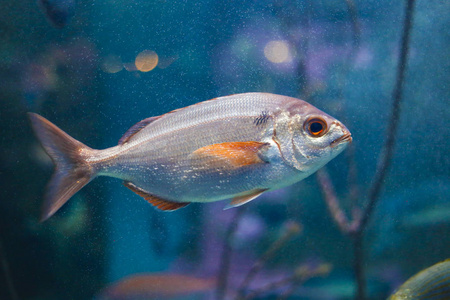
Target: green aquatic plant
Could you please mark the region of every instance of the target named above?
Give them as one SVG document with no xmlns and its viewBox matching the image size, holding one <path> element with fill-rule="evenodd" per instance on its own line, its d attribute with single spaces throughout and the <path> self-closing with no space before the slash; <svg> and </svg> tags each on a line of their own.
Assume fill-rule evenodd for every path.
<svg viewBox="0 0 450 300">
<path fill-rule="evenodd" d="M 432 299 L 441 300 L 449 299 L 450 295 L 450 259 L 447 259 L 421 271 L 409 279 L 394 292 L 387 300 L 409 300 L 407 299 L 423 300 Z"/>
</svg>

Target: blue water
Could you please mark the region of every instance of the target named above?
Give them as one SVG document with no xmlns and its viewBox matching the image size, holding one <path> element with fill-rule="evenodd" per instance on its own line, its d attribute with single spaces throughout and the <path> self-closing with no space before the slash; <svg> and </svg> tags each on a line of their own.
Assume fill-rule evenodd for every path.
<svg viewBox="0 0 450 300">
<path fill-rule="evenodd" d="M 46 1 L 48 6 L 62 10 L 57 20 L 34 1 L 6 1 L 0 5 L 0 172 L 1 179 L 0 198 L 0 299 L 117 299 L 105 290 L 121 279 L 138 274 L 182 274 L 195 278 L 209 279 L 218 277 L 223 263 L 224 244 L 228 244 L 231 251 L 226 292 L 222 299 L 235 299 L 240 285 L 252 266 L 286 231 L 287 224 L 297 224 L 302 231 L 291 238 L 268 260 L 245 290 L 246 294 L 290 276 L 301 265 L 313 278 L 299 282 L 291 289 L 293 282 L 260 293 L 252 299 L 314 299 L 353 299 L 356 289 L 352 238 L 341 232 L 330 215 L 315 175 L 290 187 L 267 194 L 245 205 L 234 234 L 227 238 L 227 230 L 238 209 L 223 210 L 227 203 L 196 204 L 172 213 L 161 213 L 123 186 L 118 179 L 100 178 L 89 184 L 44 224 L 38 222 L 45 186 L 51 176 L 52 166 L 32 132 L 25 112 L 32 111 L 44 116 L 75 138 L 94 148 L 102 149 L 115 145 L 126 130 L 140 120 L 215 97 L 244 92 L 269 92 L 303 99 L 342 121 L 353 134 L 353 146 L 330 162 L 327 167 L 341 206 L 350 217 L 352 208 L 364 206 L 386 138 L 396 77 L 406 1 L 355 1 L 356 23 L 352 20 L 347 1 L 87 1 Z M 397 286 L 422 269 L 448 258 L 450 243 L 450 142 L 449 75 L 449 4 L 437 1 L 418 1 L 415 6 L 399 123 L 393 159 L 363 241 L 367 299 L 385 299 Z M 138 292 L 135 285 L 121 292 L 120 299 L 149 299 L 174 299 L 167 288 L 157 296 L 148 282 L 147 290 Z M 219 299 L 215 283 L 197 293 L 187 291 L 176 299 Z M 135 60 L 146 53 L 158 56 L 158 62 L 147 70 Z M 174 286 L 191 287 L 185 282 L 169 277 Z M 360 191 L 357 199 L 352 201 L 351 188 Z"/>
</svg>

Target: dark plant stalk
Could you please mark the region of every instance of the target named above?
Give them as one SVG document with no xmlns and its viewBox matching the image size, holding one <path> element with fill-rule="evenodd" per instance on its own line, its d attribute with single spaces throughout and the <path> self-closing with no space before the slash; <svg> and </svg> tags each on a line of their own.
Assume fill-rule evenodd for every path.
<svg viewBox="0 0 450 300">
<path fill-rule="evenodd" d="M 350 20 L 352 27 L 352 40 L 353 46 L 349 52 L 346 58 L 347 63 L 343 67 L 342 75 L 340 76 L 339 85 L 339 91 L 340 99 L 343 100 L 344 98 L 344 87 L 346 83 L 346 79 L 349 72 L 351 66 L 349 62 L 353 60 L 357 55 L 359 51 L 361 42 L 361 27 L 360 22 L 358 17 L 357 8 L 354 0 L 344 0 L 347 6 L 347 10 Z M 348 175 L 349 197 L 352 205 L 354 206 L 359 198 L 359 194 L 358 181 L 357 182 L 358 175 L 356 163 L 355 146 L 352 144 L 347 147 L 346 154 L 349 168 Z"/>
<path fill-rule="evenodd" d="M 311 13 L 312 9 L 310 0 L 306 0 L 305 3 L 306 7 L 305 18 L 305 24 L 304 26 L 306 33 L 303 38 L 302 43 L 303 53 L 302 57 L 299 62 L 299 67 L 298 65 L 297 72 L 298 72 L 297 77 L 300 79 L 299 84 L 300 89 L 298 91 L 301 99 L 308 99 L 312 93 L 308 76 L 306 74 L 306 68 L 307 70 L 306 62 L 309 55 L 311 35 Z"/>
<path fill-rule="evenodd" d="M 284 287 L 289 286 L 281 296 L 276 299 L 282 300 L 283 299 L 288 299 L 297 288 L 302 284 L 311 278 L 319 276 L 323 276 L 329 274 L 331 270 L 331 266 L 327 264 L 324 264 L 317 267 L 310 267 L 303 265 L 298 266 L 293 274 L 276 281 L 267 284 L 259 288 L 254 290 L 248 294 L 244 297 L 239 299 L 248 300 L 253 299 L 261 295 L 273 290 L 277 290 Z"/>
<path fill-rule="evenodd" d="M 404 81 L 409 50 L 410 35 L 413 18 L 415 0 L 407 0 L 407 4 L 405 8 L 405 15 L 401 45 L 401 50 L 397 70 L 396 84 L 394 88 L 392 97 L 393 99 L 392 112 L 387 131 L 387 137 L 384 148 L 384 152 L 378 162 L 378 166 L 368 196 L 368 203 L 359 221 L 358 229 L 354 236 L 355 272 L 358 287 L 355 299 L 364 300 L 366 297 L 363 242 L 364 232 L 371 217 L 380 194 L 391 163 L 395 147 L 396 136 L 398 129 Z"/>
<path fill-rule="evenodd" d="M 354 206 L 351 213 L 352 217 L 349 219 L 340 205 L 340 202 L 335 192 L 334 186 L 327 170 L 325 166 L 316 173 L 316 177 L 321 188 L 322 193 L 328 208 L 330 214 L 332 218 L 342 233 L 348 235 L 353 236 L 357 233 L 359 229 L 361 216 L 362 212 L 358 207 Z"/>
<path fill-rule="evenodd" d="M 358 18 L 356 6 L 353 0 L 345 0 L 346 4 L 347 4 L 347 8 L 350 18 L 352 26 L 354 49 L 358 49 L 359 48 L 361 32 L 360 24 Z"/>
<path fill-rule="evenodd" d="M 235 209 L 236 211 L 234 216 L 229 225 L 225 234 L 224 241 L 224 246 L 220 262 L 220 265 L 218 275 L 216 294 L 216 299 L 221 300 L 225 298 L 227 287 L 228 281 L 228 277 L 230 266 L 232 252 L 231 241 L 238 226 L 240 220 L 242 216 L 246 206 L 240 206 Z"/>
<path fill-rule="evenodd" d="M 266 293 L 270 291 L 279 289 L 294 282 L 300 282 L 300 280 L 299 275 L 295 274 L 290 276 L 289 276 L 274 282 L 269 283 L 264 286 L 254 290 L 253 291 L 242 298 L 237 298 L 239 299 L 248 300 L 253 299 L 257 297 L 262 294 Z"/>
<path fill-rule="evenodd" d="M 358 231 L 354 234 L 353 243 L 353 259 L 354 273 L 356 284 L 356 290 L 355 299 L 362 300 L 366 299 L 366 283 L 364 263 L 364 259 L 363 236 L 363 231 Z"/>
<path fill-rule="evenodd" d="M 377 200 L 380 194 L 388 170 L 392 162 L 392 159 L 395 147 L 396 136 L 398 129 L 401 107 L 401 103 L 403 91 L 404 80 L 409 50 L 410 34 L 413 18 L 415 0 L 407 0 L 407 4 L 405 8 L 405 15 L 402 38 L 401 41 L 401 50 L 397 68 L 397 72 L 396 83 L 393 92 L 392 99 L 393 97 L 392 113 L 387 130 L 387 139 L 385 144 L 384 151 L 379 161 L 372 185 L 369 191 L 368 200 L 368 204 L 362 217 L 360 226 L 362 231 L 364 230 L 371 216 Z"/>
<path fill-rule="evenodd" d="M 361 42 L 361 26 L 358 17 L 357 8 L 353 0 L 345 0 L 352 30 L 352 47 L 344 59 L 345 62 L 341 68 L 341 70 L 338 74 L 338 87 L 339 101 L 344 101 L 345 97 L 344 92 L 344 87 L 347 83 L 347 79 L 351 66 L 350 62 L 354 60 L 359 51 Z M 358 182 L 358 172 L 356 162 L 355 148 L 354 144 L 350 144 L 345 152 L 348 164 L 348 177 L 347 181 L 348 189 L 348 194 L 351 206 L 355 208 L 360 197 Z M 344 227 L 342 222 L 341 224 L 340 229 L 345 228 L 349 231 L 354 229 L 347 219 Z M 334 212 L 339 212 L 344 215 L 343 211 L 341 210 L 339 201 L 337 201 L 337 206 Z M 357 213 L 356 211 L 352 211 L 352 214 Z M 329 174 L 324 170 L 325 175 Z"/>
<path fill-rule="evenodd" d="M 248 300 L 253 299 L 259 295 L 269 292 L 269 291 L 278 289 L 283 287 L 291 283 L 296 277 L 296 275 L 292 275 L 277 281 L 273 282 L 272 282 L 260 288 L 254 290 L 242 298 L 237 298 L 239 299 Z"/>
<path fill-rule="evenodd" d="M 313 277 L 318 276 L 312 272 L 310 274 L 306 274 L 300 275 L 297 274 L 292 277 L 288 287 L 287 288 L 278 298 L 277 296 L 277 300 L 284 300 L 289 299 L 296 290 L 308 280 Z"/>
<path fill-rule="evenodd" d="M 256 275 L 263 267 L 266 263 L 269 260 L 294 236 L 298 234 L 301 230 L 300 225 L 295 222 L 290 222 L 286 227 L 284 232 L 268 249 L 253 265 L 249 271 L 238 289 L 237 299 L 241 299 L 243 297 L 245 290 L 249 287 L 251 282 Z"/>
<path fill-rule="evenodd" d="M 322 193 L 326 202 L 328 210 L 329 210 L 330 214 L 342 233 L 349 233 L 349 221 L 344 211 L 340 208 L 339 200 L 336 195 L 333 184 L 331 180 L 328 172 L 325 167 L 317 171 L 316 177 L 321 187 Z"/>
<path fill-rule="evenodd" d="M 372 215 L 383 186 L 390 166 L 392 162 L 399 122 L 404 80 L 409 50 L 410 35 L 413 18 L 415 0 L 407 0 L 401 45 L 401 50 L 398 63 L 396 81 L 392 96 L 393 100 L 391 117 L 387 129 L 387 136 L 383 152 L 378 161 L 377 169 L 368 194 L 368 203 L 361 213 L 356 207 L 352 210 L 353 220 L 350 224 L 344 212 L 340 206 L 331 181 L 326 170 L 318 174 L 319 183 L 321 187 L 330 212 L 338 226 L 343 233 L 352 235 L 354 242 L 354 267 L 357 286 L 356 299 L 361 300 L 366 299 L 363 239 L 365 230 Z M 350 0 L 346 0 L 349 10 L 352 14 L 356 12 L 354 5 Z M 356 32 L 359 28 L 355 26 L 356 15 L 352 16 L 352 21 L 355 33 L 354 37 L 360 36 Z"/>
<path fill-rule="evenodd" d="M 13 283 L 12 278 L 9 267 L 9 265 L 6 258 L 6 254 L 4 251 L 3 245 L 1 239 L 0 241 L 0 254 L 1 266 L 5 277 L 8 290 L 12 300 L 18 300 L 19 298 L 16 290 Z"/>
</svg>

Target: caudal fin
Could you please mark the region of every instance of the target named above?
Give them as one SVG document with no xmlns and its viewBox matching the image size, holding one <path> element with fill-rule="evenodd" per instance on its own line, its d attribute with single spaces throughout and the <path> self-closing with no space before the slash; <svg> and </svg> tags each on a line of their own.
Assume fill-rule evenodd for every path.
<svg viewBox="0 0 450 300">
<path fill-rule="evenodd" d="M 38 138 L 55 165 L 55 171 L 48 185 L 42 209 L 41 217 L 41 221 L 44 221 L 50 217 L 78 191 L 88 183 L 94 176 L 91 166 L 86 162 L 85 158 L 88 157 L 93 150 L 70 136 L 46 119 L 39 115 L 34 113 L 28 113 L 33 128 Z"/>
</svg>

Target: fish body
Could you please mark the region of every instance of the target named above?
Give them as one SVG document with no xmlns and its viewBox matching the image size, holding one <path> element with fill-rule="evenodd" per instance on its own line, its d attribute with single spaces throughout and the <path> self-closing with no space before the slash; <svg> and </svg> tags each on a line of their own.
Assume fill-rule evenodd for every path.
<svg viewBox="0 0 450 300">
<path fill-rule="evenodd" d="M 281 188 L 302 180 L 317 170 L 342 151 L 351 139 L 348 129 L 340 122 L 306 102 L 295 98 L 264 93 L 248 93 L 222 97 L 192 105 L 160 116 L 146 119 L 136 124 L 122 137 L 117 146 L 102 150 L 91 149 L 70 137 L 48 121 L 35 114 L 30 114 L 33 127 L 47 152 L 56 164 L 56 172 L 50 184 L 43 210 L 43 219 L 48 218 L 74 193 L 96 176 L 109 176 L 123 179 L 126 186 L 162 210 L 174 210 L 193 202 L 210 202 L 232 198 L 231 207 L 246 203 L 266 191 Z M 63 186 L 67 186 L 69 177 L 78 182 L 76 186 L 65 192 Z"/>
</svg>

